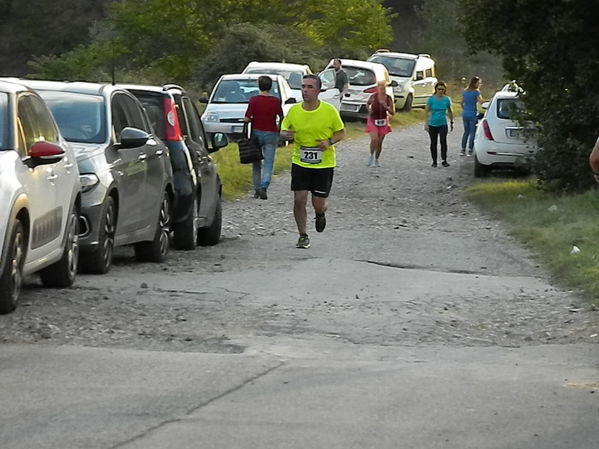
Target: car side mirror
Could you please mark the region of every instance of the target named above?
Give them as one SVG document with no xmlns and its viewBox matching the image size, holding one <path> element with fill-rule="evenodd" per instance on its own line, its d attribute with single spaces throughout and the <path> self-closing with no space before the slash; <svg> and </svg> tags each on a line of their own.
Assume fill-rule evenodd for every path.
<svg viewBox="0 0 599 449">
<path fill-rule="evenodd" d="M 481 106 L 482 106 L 483 109 L 487 110 L 489 106 L 490 103 L 487 101 L 488 102 L 483 102 Z"/>
<path fill-rule="evenodd" d="M 37 141 L 30 147 L 29 154 L 30 158 L 27 165 L 31 168 L 41 165 L 56 163 L 62 159 L 65 153 L 61 147 L 55 144 L 45 141 Z"/>
<path fill-rule="evenodd" d="M 144 131 L 136 128 L 130 127 L 126 127 L 121 131 L 120 138 L 120 142 L 117 142 L 117 148 L 132 148 L 139 147 L 145 145 L 151 136 Z"/>
<path fill-rule="evenodd" d="M 292 104 L 296 103 L 296 99 L 293 97 L 288 98 L 285 102 L 285 104 Z"/>
<path fill-rule="evenodd" d="M 396 87 L 400 84 L 397 81 L 393 80 L 392 80 L 390 84 L 391 87 Z"/>
<path fill-rule="evenodd" d="M 211 142 L 211 148 L 209 148 L 209 153 L 213 153 L 228 145 L 229 143 L 227 136 L 223 133 L 221 132 L 217 132 L 213 134 L 212 133 Z"/>
</svg>

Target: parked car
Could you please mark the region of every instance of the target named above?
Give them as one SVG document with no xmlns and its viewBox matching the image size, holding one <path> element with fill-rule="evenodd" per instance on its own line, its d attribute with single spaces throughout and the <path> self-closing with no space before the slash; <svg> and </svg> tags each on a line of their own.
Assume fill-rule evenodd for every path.
<svg viewBox="0 0 599 449">
<path fill-rule="evenodd" d="M 199 100 L 207 105 L 202 117 L 202 122 L 209 137 L 218 132 L 226 133 L 231 140 L 239 140 L 242 136 L 244 122 L 243 122 L 249 99 L 259 93 L 258 80 L 259 74 L 228 74 L 220 76 L 209 98 L 203 98 Z M 273 80 L 271 94 L 281 99 L 284 114 L 287 113 L 292 104 L 297 103 L 285 78 L 280 75 L 269 75 Z"/>
<path fill-rule="evenodd" d="M 347 59 L 341 59 L 342 68 L 346 73 L 348 77 L 349 83 L 348 91 L 342 100 L 340 108 L 340 112 L 343 117 L 366 119 L 368 115 L 367 102 L 370 95 L 376 91 L 376 86 L 379 81 L 384 81 L 387 85 L 386 91 L 393 99 L 393 87 L 397 84 L 391 81 L 387 70 L 384 65 L 371 62 Z M 333 68 L 333 58 L 324 69 L 327 70 Z"/>
<path fill-rule="evenodd" d="M 171 208 L 174 196 L 173 178 L 168 149 L 164 143 L 153 136 L 153 130 L 141 103 L 125 89 L 108 84 L 72 82 L 33 81 L 27 80 L 26 84 L 38 92 L 50 108 L 62 133 L 75 151 L 82 187 L 81 217 L 79 224 L 80 253 L 79 268 L 90 273 L 107 273 L 111 268 L 114 246 L 134 244 L 136 260 L 159 262 L 164 260 L 168 253 L 171 222 Z"/>
<path fill-rule="evenodd" d="M 368 58 L 368 61 L 382 64 L 388 69 L 391 80 L 397 81 L 397 85 L 393 88 L 395 99 L 396 110 L 410 111 L 412 107 L 425 107 L 427 99 L 434 94 L 434 86 L 437 82 L 435 66 L 435 61 L 431 58 L 429 54 L 414 54 L 394 52 L 384 49 L 380 49 Z"/>
<path fill-rule="evenodd" d="M 173 241 L 176 249 L 190 250 L 199 245 L 216 245 L 220 239 L 222 223 L 222 208 L 221 203 L 222 187 L 216 166 L 210 155 L 228 144 L 227 136 L 222 133 L 212 134 L 212 141 L 209 145 L 195 104 L 183 88 L 172 83 L 164 86 L 122 85 L 138 99 L 144 106 L 156 135 L 168 145 L 174 178 L 175 200 L 173 212 Z"/>
<path fill-rule="evenodd" d="M 0 242 L 2 251 L 0 261 L 0 314 L 9 313 L 16 308 L 24 276 L 38 272 L 44 285 L 51 287 L 67 287 L 73 284 L 76 276 L 79 251 L 78 234 L 78 222 L 81 203 L 79 175 L 73 151 L 65 141 L 44 101 L 34 92 L 23 86 L 12 82 L 0 81 L 0 205 Z"/>
<path fill-rule="evenodd" d="M 261 62 L 253 61 L 248 64 L 242 73 L 277 75 L 283 76 L 287 81 L 297 103 L 303 101 L 301 85 L 303 76 L 313 73 L 309 66 L 304 64 L 299 64 L 272 62 Z M 333 105 L 339 111 L 341 100 L 339 90 L 335 88 L 335 82 L 334 69 L 329 69 L 318 74 L 322 85 L 321 94 L 318 98 Z"/>
<path fill-rule="evenodd" d="M 484 177 L 494 168 L 527 168 L 530 159 L 537 150 L 534 125 L 526 122 L 521 123 L 517 120 L 517 116 L 522 116 L 525 112 L 524 104 L 520 98 L 519 93 L 514 91 L 503 90 L 495 93 L 490 102 L 484 102 L 483 106 L 486 110 L 482 119 L 477 126 L 474 141 L 474 176 L 479 177 Z"/>
</svg>

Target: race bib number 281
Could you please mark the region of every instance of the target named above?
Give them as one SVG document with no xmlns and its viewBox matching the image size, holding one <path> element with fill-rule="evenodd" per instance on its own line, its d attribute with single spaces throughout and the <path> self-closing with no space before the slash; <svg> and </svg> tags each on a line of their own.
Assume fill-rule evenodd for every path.
<svg viewBox="0 0 599 449">
<path fill-rule="evenodd" d="M 300 161 L 306 163 L 313 164 L 317 164 L 322 162 L 322 150 L 318 147 L 300 147 Z"/>
</svg>

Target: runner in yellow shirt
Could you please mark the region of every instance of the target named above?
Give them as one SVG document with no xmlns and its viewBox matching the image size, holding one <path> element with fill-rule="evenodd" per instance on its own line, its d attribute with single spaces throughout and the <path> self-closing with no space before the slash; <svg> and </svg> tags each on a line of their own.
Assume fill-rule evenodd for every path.
<svg viewBox="0 0 599 449">
<path fill-rule="evenodd" d="M 334 168 L 336 164 L 335 144 L 345 137 L 344 125 L 337 110 L 331 105 L 318 99 L 321 87 L 320 79 L 315 75 L 304 75 L 302 82 L 302 90 L 303 102 L 292 107 L 282 122 L 281 131 L 285 137 L 294 139 L 294 149 L 292 157 L 291 178 L 291 189 L 294 193 L 294 215 L 299 235 L 297 248 L 310 248 L 310 240 L 307 233 L 307 215 L 306 211 L 308 192 L 311 192 L 312 204 L 315 211 L 315 227 L 317 232 L 324 231 L 326 224 L 327 199 L 332 185 Z"/>
</svg>

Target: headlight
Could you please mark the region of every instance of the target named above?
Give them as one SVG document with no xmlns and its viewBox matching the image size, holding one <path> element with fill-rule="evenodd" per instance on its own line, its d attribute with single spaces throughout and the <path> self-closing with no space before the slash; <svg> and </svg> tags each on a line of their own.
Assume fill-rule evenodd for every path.
<svg viewBox="0 0 599 449">
<path fill-rule="evenodd" d="M 89 191 L 93 189 L 99 182 L 99 181 L 98 177 L 94 174 L 81 174 L 80 177 L 81 189 L 82 193 L 88 192 Z"/>
<path fill-rule="evenodd" d="M 207 113 L 205 116 L 205 121 L 208 122 L 217 122 L 219 121 L 219 117 L 218 113 L 213 112 L 211 113 Z"/>
<path fill-rule="evenodd" d="M 393 88 L 394 93 L 400 94 L 399 93 L 403 92 L 404 88 L 404 85 L 401 85 L 401 84 Z"/>
</svg>

